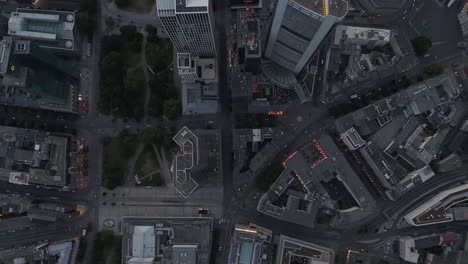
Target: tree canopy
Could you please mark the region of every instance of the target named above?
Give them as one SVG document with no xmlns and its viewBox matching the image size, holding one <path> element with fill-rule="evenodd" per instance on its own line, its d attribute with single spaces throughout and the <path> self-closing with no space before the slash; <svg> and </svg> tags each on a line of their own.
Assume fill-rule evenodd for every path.
<svg viewBox="0 0 468 264">
<path fill-rule="evenodd" d="M 163 109 L 164 117 L 165 115 L 168 119 L 173 120 L 177 118 L 181 113 L 181 105 L 179 100 L 175 99 L 169 99 L 165 101 L 164 102 Z"/>
<path fill-rule="evenodd" d="M 411 42 L 415 51 L 417 55 L 421 55 L 427 52 L 432 46 L 432 41 L 427 37 L 422 35 L 413 39 Z"/>
<path fill-rule="evenodd" d="M 96 18 L 97 10 L 97 1 L 95 0 L 81 0 L 80 3 L 81 12 L 78 16 L 77 23 L 77 25 L 80 31 L 84 33 L 89 35 L 93 34 L 96 27 L 97 22 Z"/>
<path fill-rule="evenodd" d="M 442 73 L 443 73 L 444 70 L 442 65 L 435 63 L 430 65 L 425 69 L 425 73 L 432 77 L 432 76 L 436 76 Z"/>
<path fill-rule="evenodd" d="M 139 141 L 144 144 L 154 144 L 162 147 L 166 147 L 170 145 L 171 141 L 171 137 L 168 130 L 166 128 L 162 127 L 158 127 L 156 128 L 146 128 L 142 130 L 139 134 Z"/>
<path fill-rule="evenodd" d="M 114 3 L 120 8 L 124 8 L 129 6 L 130 4 L 130 0 L 114 0 Z"/>
</svg>

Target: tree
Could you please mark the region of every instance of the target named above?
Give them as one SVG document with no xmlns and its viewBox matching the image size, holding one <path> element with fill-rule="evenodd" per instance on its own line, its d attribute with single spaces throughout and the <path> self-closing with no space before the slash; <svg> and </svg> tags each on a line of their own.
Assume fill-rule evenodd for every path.
<svg viewBox="0 0 468 264">
<path fill-rule="evenodd" d="M 164 102 L 163 109 L 164 117 L 165 115 L 168 119 L 173 120 L 177 118 L 180 115 L 181 111 L 181 106 L 179 100 L 175 99 L 169 99 Z"/>
<path fill-rule="evenodd" d="M 103 55 L 106 55 L 112 51 L 120 53 L 121 50 L 123 46 L 122 39 L 123 38 L 119 35 L 115 34 L 112 35 L 104 36 L 102 39 L 101 43 L 102 47 L 102 51 Z"/>
<path fill-rule="evenodd" d="M 157 28 L 154 26 L 150 24 L 147 24 L 145 27 L 145 31 L 148 33 L 148 37 L 147 38 L 149 42 L 157 42 L 158 40 L 157 32 Z"/>
<path fill-rule="evenodd" d="M 142 130 L 138 136 L 139 141 L 144 144 L 154 144 L 160 146 L 165 147 L 169 146 L 171 142 L 171 138 L 169 132 L 166 128 L 162 127 L 158 127 L 156 128 L 146 128 Z"/>
<path fill-rule="evenodd" d="M 120 27 L 119 31 L 121 32 L 121 36 L 127 41 L 133 41 L 135 38 L 137 31 L 137 29 L 135 25 L 126 25 L 121 27 Z"/>
<path fill-rule="evenodd" d="M 391 264 L 389 262 L 383 259 L 379 260 L 380 261 L 376 264 Z"/>
<path fill-rule="evenodd" d="M 80 30 L 82 32 L 86 34 L 91 35 L 94 31 L 96 26 L 96 22 L 95 15 L 90 13 L 89 11 L 84 11 L 79 14 L 77 23 Z"/>
<path fill-rule="evenodd" d="M 152 66 L 153 70 L 157 72 L 161 71 L 167 68 L 172 62 L 172 45 L 170 41 L 165 39 L 159 39 L 157 43 L 151 43 L 151 42 L 146 45 L 146 56 L 148 64 Z"/>
<path fill-rule="evenodd" d="M 115 78 L 115 76 L 121 76 L 121 75 L 123 71 L 122 62 L 123 64 L 123 59 L 121 54 L 116 52 L 111 52 L 102 59 L 100 67 L 101 67 L 101 74 L 105 77 Z"/>
<path fill-rule="evenodd" d="M 436 161 L 432 161 L 430 164 L 431 169 L 436 173 L 438 173 L 440 169 L 440 166 L 438 162 Z"/>
<path fill-rule="evenodd" d="M 439 75 L 439 74 L 443 73 L 444 70 L 442 65 L 435 63 L 430 65 L 425 69 L 425 73 L 431 77 Z"/>
<path fill-rule="evenodd" d="M 114 21 L 113 17 L 109 16 L 108 15 L 105 19 L 105 23 L 107 27 L 111 28 L 113 27 L 115 22 Z"/>
<path fill-rule="evenodd" d="M 129 6 L 130 4 L 130 0 L 114 0 L 114 3 L 120 8 L 125 8 Z"/>
<path fill-rule="evenodd" d="M 91 13 L 92 14 L 96 14 L 97 12 L 97 1 L 95 0 L 81 0 L 80 3 L 80 7 L 82 10 L 83 11 L 87 11 Z"/>
<path fill-rule="evenodd" d="M 80 31 L 86 34 L 91 35 L 94 31 L 96 27 L 97 0 L 81 0 L 80 3 L 81 12 L 80 13 L 77 20 L 77 24 Z"/>
<path fill-rule="evenodd" d="M 423 36 L 421 35 L 412 40 L 411 41 L 412 44 L 415 51 L 417 55 L 421 55 L 427 52 L 432 46 L 432 41 L 428 38 L 425 36 Z"/>
</svg>

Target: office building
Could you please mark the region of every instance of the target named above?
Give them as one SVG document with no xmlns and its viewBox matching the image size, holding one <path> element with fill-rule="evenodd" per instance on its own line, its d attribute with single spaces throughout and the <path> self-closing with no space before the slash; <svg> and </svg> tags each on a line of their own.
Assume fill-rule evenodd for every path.
<svg viewBox="0 0 468 264">
<path fill-rule="evenodd" d="M 0 104 L 13 105 L 23 107 L 45 109 L 66 112 L 78 112 L 77 92 L 79 81 L 79 70 L 53 54 L 46 49 L 39 46 L 32 41 L 28 40 L 13 40 L 11 36 L 6 36 L 0 42 L 0 78 Z"/>
<path fill-rule="evenodd" d="M 280 239 L 276 256 L 276 264 L 306 263 L 311 264 L 330 264 L 335 263 L 335 253 L 333 249 L 329 248 L 297 239 L 289 237 L 284 235 L 280 235 Z"/>
<path fill-rule="evenodd" d="M 166 31 L 174 46 L 179 53 L 189 53 L 193 56 L 199 56 L 212 57 L 216 56 L 216 51 L 213 26 L 214 26 L 213 15 L 212 9 L 210 5 L 210 0 L 157 0 L 157 9 L 158 15 Z"/>
<path fill-rule="evenodd" d="M 269 263 L 268 261 L 272 256 L 270 255 L 271 247 L 272 231 L 252 224 L 248 226 L 238 225 L 235 226 L 233 237 L 233 241 L 230 250 L 228 260 L 228 264 L 245 264 L 243 263 L 260 264 Z"/>
<path fill-rule="evenodd" d="M 435 233 L 433 234 L 415 237 L 403 236 L 399 238 L 399 254 L 401 259 L 405 261 L 405 263 L 435 263 L 454 264 L 458 263 L 450 258 L 455 257 L 455 261 L 457 254 L 456 250 L 451 250 L 448 252 L 456 253 L 450 257 L 446 256 L 445 262 L 442 256 L 434 256 L 430 250 L 427 249 L 439 247 L 443 248 L 447 247 L 450 248 L 462 237 L 458 234 L 452 233 L 445 233 L 439 234 Z M 420 259 L 426 259 L 426 262 L 421 262 Z M 466 263 L 465 261 L 460 263 Z"/>
<path fill-rule="evenodd" d="M 455 209 L 457 204 L 464 202 L 468 200 L 468 184 L 464 184 L 441 192 L 428 200 L 428 201 L 413 210 L 403 217 L 408 224 L 415 226 L 419 226 L 449 222 L 456 220 L 466 220 L 466 209 L 463 204 L 459 209 Z"/>
<path fill-rule="evenodd" d="M 436 158 L 441 147 L 450 130 L 447 124 L 451 126 L 458 123 L 462 116 L 458 114 L 462 105 L 459 101 L 459 86 L 453 73 L 445 73 L 438 76 L 413 85 L 375 103 L 339 118 L 334 123 L 343 140 L 350 150 L 359 152 L 360 156 L 382 185 L 388 198 L 395 199 L 425 182 L 435 175 L 429 164 Z"/>
<path fill-rule="evenodd" d="M 45 263 L 64 264 L 71 263 L 69 264 L 76 263 L 76 261 L 80 245 L 79 238 L 72 238 L 54 242 L 46 242 L 38 241 L 33 244 L 25 245 L 9 249 L 4 249 L 0 251 L 0 263 L 9 264 Z"/>
<path fill-rule="evenodd" d="M 8 34 L 23 39 L 32 40 L 41 47 L 45 48 L 65 50 L 71 51 L 75 49 L 75 39 L 74 35 L 75 21 L 75 13 L 71 12 L 47 10 L 31 9 L 18 8 L 16 12 L 12 12 L 8 24 Z"/>
<path fill-rule="evenodd" d="M 310 90 L 306 85 L 302 84 L 298 81 L 297 76 L 304 68 L 318 48 L 322 41 L 331 29 L 335 23 L 341 21 L 346 14 L 348 9 L 348 2 L 341 0 L 331 1 L 327 0 L 321 1 L 297 0 L 291 0 L 289 1 L 278 1 L 269 36 L 266 46 L 265 55 L 266 60 L 262 61 L 262 70 L 264 75 L 275 85 L 280 88 L 289 89 L 294 90 L 301 102 L 308 101 L 312 95 Z"/>
<path fill-rule="evenodd" d="M 216 60 L 213 58 L 202 58 L 193 56 L 189 53 L 177 53 L 177 65 L 178 73 L 183 83 L 192 83 L 196 81 L 202 81 L 208 83 L 216 82 L 217 78 L 216 70 Z"/>
<path fill-rule="evenodd" d="M 22 185 L 37 184 L 49 185 L 62 187 L 68 184 L 68 163 L 67 159 L 69 152 L 69 138 L 62 135 L 54 135 L 48 132 L 4 126 L 0 126 L 0 180 Z"/>
<path fill-rule="evenodd" d="M 123 256 L 123 263 L 128 264 L 159 264 L 172 263 L 187 264 L 191 263 L 206 264 L 210 263 L 210 253 L 212 240 L 212 218 L 146 218 L 125 218 L 122 226 L 123 234 L 122 244 Z"/>
<path fill-rule="evenodd" d="M 338 25 L 336 28 L 333 43 L 334 45 L 347 44 L 355 44 L 365 46 L 370 49 L 377 47 L 381 47 L 389 43 L 392 35 L 392 31 L 388 29 L 375 28 L 361 27 L 342 25 Z"/>
<path fill-rule="evenodd" d="M 279 65 L 296 74 L 300 73 L 322 41 L 331 29 L 335 23 L 341 21 L 346 14 L 348 9 L 348 2 L 340 0 L 331 1 L 329 0 L 320 1 L 300 0 L 291 0 L 289 1 L 278 1 L 265 53 L 266 58 L 273 61 Z"/>
<path fill-rule="evenodd" d="M 344 227 L 348 228 L 353 225 L 358 225 L 376 210 L 376 202 L 372 195 L 368 192 L 363 183 L 347 161 L 330 136 L 324 135 L 319 138 L 311 140 L 289 155 L 281 164 L 284 169 L 270 188 L 260 199 L 257 207 L 257 211 L 284 221 L 309 227 L 314 227 L 319 216 L 329 219 L 330 225 L 334 227 Z"/>
</svg>

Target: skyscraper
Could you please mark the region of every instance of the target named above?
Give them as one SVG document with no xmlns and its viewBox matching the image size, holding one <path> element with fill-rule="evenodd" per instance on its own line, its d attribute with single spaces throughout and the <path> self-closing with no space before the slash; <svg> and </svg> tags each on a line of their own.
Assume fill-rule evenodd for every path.
<svg viewBox="0 0 468 264">
<path fill-rule="evenodd" d="M 279 0 L 277 4 L 268 42 L 266 48 L 265 57 L 290 70 L 297 74 L 302 70 L 321 42 L 335 23 L 340 21 L 347 14 L 348 5 L 346 1 L 340 0 Z"/>
<path fill-rule="evenodd" d="M 210 0 L 157 0 L 157 11 L 164 27 L 173 44 L 179 53 L 189 53 L 193 56 L 207 56 L 211 57 L 216 56 L 216 50 L 213 32 L 214 23 L 212 10 L 210 6 Z"/>
</svg>

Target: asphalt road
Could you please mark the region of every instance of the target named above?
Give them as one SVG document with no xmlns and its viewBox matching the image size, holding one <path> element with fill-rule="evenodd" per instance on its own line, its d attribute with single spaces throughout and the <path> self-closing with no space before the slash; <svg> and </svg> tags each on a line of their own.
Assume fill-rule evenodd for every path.
<svg viewBox="0 0 468 264">
<path fill-rule="evenodd" d="M 177 122 L 154 120 L 144 123 L 131 122 L 127 123 L 120 122 L 113 123 L 110 118 L 98 116 L 96 105 L 99 98 L 99 88 L 98 62 L 100 55 L 100 37 L 103 31 L 99 26 L 94 36 L 93 47 L 93 55 L 86 63 L 93 74 L 90 92 L 90 105 L 88 118 L 76 122 L 54 116 L 46 117 L 36 117 L 26 114 L 18 114 L 17 118 L 33 122 L 45 122 L 52 125 L 74 127 L 78 129 L 78 133 L 86 136 L 89 142 L 90 154 L 89 174 L 90 180 L 87 188 L 83 190 L 74 192 L 61 192 L 56 190 L 9 184 L 0 184 L 0 192 L 6 192 L 22 194 L 29 193 L 30 198 L 48 200 L 56 200 L 49 197 L 56 197 L 62 201 L 84 202 L 90 207 L 87 215 L 71 223 L 58 222 L 53 224 L 40 225 L 36 230 L 26 230 L 10 233 L 0 234 L 0 248 L 16 246 L 41 240 L 57 240 L 81 234 L 81 227 L 90 222 L 97 226 L 98 217 L 100 180 L 102 159 L 100 140 L 100 135 L 113 135 L 126 128 L 135 132 L 148 126 L 164 125 L 177 127 L 190 119 L 183 118 Z M 401 230 L 394 225 L 386 232 L 377 234 L 357 235 L 353 232 L 349 232 L 318 228 L 313 229 L 289 223 L 256 213 L 256 206 L 244 206 L 235 199 L 232 169 L 232 141 L 233 115 L 231 109 L 231 95 L 229 77 L 225 53 L 226 49 L 226 28 L 225 21 L 229 19 L 230 13 L 228 8 L 229 2 L 225 1 L 216 1 L 216 32 L 217 36 L 219 75 L 221 112 L 213 118 L 220 121 L 217 125 L 221 130 L 222 154 L 222 171 L 224 187 L 223 206 L 225 210 L 224 218 L 231 220 L 224 224 L 218 224 L 214 226 L 221 231 L 221 240 L 224 245 L 228 244 L 234 223 L 247 223 L 251 222 L 269 228 L 276 234 L 283 234 L 335 248 L 367 248 L 371 250 L 381 246 L 387 241 L 397 235 L 431 233 L 440 230 L 440 225 L 425 227 L 411 227 Z M 468 167 L 466 166 L 456 171 L 435 177 L 393 203 L 389 203 L 386 208 L 386 214 L 392 216 L 397 222 L 406 211 L 437 191 L 466 180 L 466 171 Z M 149 23 L 159 23 L 150 15 L 138 17 L 128 17 L 127 13 L 108 9 L 103 2 L 99 9 L 103 8 L 106 15 L 121 15 L 125 21 L 132 21 L 136 24 L 142 26 Z M 216 263 L 224 263 L 230 249 L 226 248 L 219 255 Z M 372 221 L 376 227 L 383 224 L 389 220 L 382 215 Z M 296 130 L 291 126 L 288 131 L 291 138 L 303 134 L 303 129 Z M 451 230 L 466 230 L 467 226 L 462 223 L 454 223 L 450 225 Z M 9 113 L 0 113 L 6 118 L 12 118 Z M 439 26 L 438 30 L 443 30 L 444 24 L 438 22 Z M 196 125 L 200 125 L 200 121 L 192 121 Z M 41 0 L 50 3 L 55 3 L 50 0 Z M 450 34 L 454 34 L 454 29 L 450 29 Z M 442 54 L 440 58 L 450 56 Z M 443 47 L 444 43 L 435 45 Z M 432 16 L 430 11 L 426 17 Z M 248 194 L 247 201 L 252 196 Z M 87 247 L 92 247 L 92 241 Z M 200 120 L 206 119 L 201 116 Z"/>
</svg>

